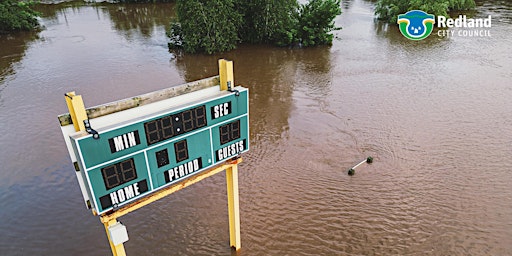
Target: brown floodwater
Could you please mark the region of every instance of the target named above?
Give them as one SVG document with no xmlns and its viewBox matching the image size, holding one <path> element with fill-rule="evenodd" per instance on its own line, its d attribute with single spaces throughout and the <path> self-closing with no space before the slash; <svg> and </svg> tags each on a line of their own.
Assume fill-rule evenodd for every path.
<svg viewBox="0 0 512 256">
<path fill-rule="evenodd" d="M 242 255 L 512 255 L 512 3 L 508 1 L 477 1 L 477 10 L 469 15 L 479 18 L 492 17 L 491 37 L 438 36 L 438 28 L 426 40 L 415 42 L 402 36 L 395 25 L 385 25 L 373 19 L 374 1 L 348 0 L 342 3 L 343 13 L 335 22 L 344 29 L 335 32 L 336 38 L 331 47 L 296 49 L 244 45 L 231 52 L 211 56 L 197 55 L 175 55 L 168 52 L 165 31 L 174 13 L 174 4 L 121 4 L 68 2 L 40 5 L 42 32 L 0 35 L 0 255 L 109 255 L 110 251 L 102 223 L 85 208 L 56 116 L 67 111 L 63 94 L 72 90 L 83 96 L 86 106 L 92 106 L 216 75 L 218 58 L 234 60 L 235 82 L 250 88 L 251 147 L 239 169 Z M 127 227 L 130 239 L 125 246 L 128 255 L 230 255 L 225 176 L 219 174 L 120 218 Z M 359 166 L 354 176 L 347 176 L 347 170 L 368 156 L 374 156 L 373 164 Z"/>
</svg>

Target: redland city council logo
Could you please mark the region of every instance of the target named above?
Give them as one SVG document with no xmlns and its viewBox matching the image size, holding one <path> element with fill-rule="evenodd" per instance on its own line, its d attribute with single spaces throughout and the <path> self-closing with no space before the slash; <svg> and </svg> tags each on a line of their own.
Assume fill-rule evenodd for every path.
<svg viewBox="0 0 512 256">
<path fill-rule="evenodd" d="M 412 10 L 404 14 L 400 14 L 397 21 L 401 33 L 407 38 L 411 40 L 421 40 L 427 38 L 432 33 L 435 23 L 439 29 L 437 32 L 438 37 L 491 37 L 490 29 L 492 25 L 492 18 L 490 15 L 486 18 L 469 18 L 465 15 L 460 15 L 455 19 L 443 16 L 437 16 L 437 23 L 435 16 L 420 10 Z"/>
<path fill-rule="evenodd" d="M 433 25 L 435 22 L 434 15 L 432 15 L 420 10 L 413 10 L 403 14 L 399 15 L 397 20 L 401 33 L 407 38 L 413 40 L 421 40 L 429 36 L 433 29 Z"/>
</svg>

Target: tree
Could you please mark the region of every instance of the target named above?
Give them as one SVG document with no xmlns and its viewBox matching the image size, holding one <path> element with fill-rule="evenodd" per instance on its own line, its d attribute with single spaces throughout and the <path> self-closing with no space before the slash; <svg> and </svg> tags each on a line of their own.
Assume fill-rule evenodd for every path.
<svg viewBox="0 0 512 256">
<path fill-rule="evenodd" d="M 375 12 L 379 19 L 384 20 L 390 23 L 396 23 L 398 15 L 405 13 L 410 10 L 421 10 L 437 16 L 447 16 L 448 11 L 461 10 L 468 10 L 473 8 L 476 6 L 474 0 L 379 0 L 376 5 Z"/>
<path fill-rule="evenodd" d="M 22 1 L 12 0 L 2 0 L 0 3 L 0 32 L 16 31 L 27 30 L 31 30 L 37 27 L 39 24 L 36 17 L 37 17 L 38 13 L 34 11 L 30 8 L 30 3 Z"/>
<path fill-rule="evenodd" d="M 234 0 L 177 0 L 177 13 L 178 21 L 174 21 L 168 34 L 170 38 L 169 47 L 171 49 L 181 48 L 190 53 L 200 52 L 204 52 L 209 54 L 231 50 L 235 48 L 239 40 L 237 32 L 241 21 L 241 15 L 234 11 Z"/>
<path fill-rule="evenodd" d="M 309 46 L 331 44 L 333 39 L 333 35 L 329 33 L 334 30 L 338 30 L 342 28 L 335 27 L 334 20 L 337 16 L 341 14 L 340 4 L 340 0 L 312 0 L 308 3 L 301 6 L 300 10 L 298 32 L 298 39 L 302 45 Z"/>
<path fill-rule="evenodd" d="M 199 52 L 212 53 L 234 49 L 239 42 L 260 43 L 272 44 L 282 46 L 297 45 L 310 46 L 332 43 L 333 36 L 330 32 L 337 29 L 334 25 L 334 20 L 341 12 L 340 0 L 312 0 L 304 5 L 299 5 L 297 0 L 214 0 L 210 1 L 202 0 L 177 0 L 177 14 L 178 20 L 172 23 L 168 35 L 170 39 L 169 49 L 181 48 L 190 53 Z"/>
<path fill-rule="evenodd" d="M 296 0 L 283 0 L 279 1 L 271 0 L 238 0 L 237 9 L 243 18 L 243 24 L 239 32 L 241 38 L 243 42 L 256 43 L 267 43 L 281 45 L 291 45 L 297 34 L 298 10 L 299 5 Z"/>
</svg>

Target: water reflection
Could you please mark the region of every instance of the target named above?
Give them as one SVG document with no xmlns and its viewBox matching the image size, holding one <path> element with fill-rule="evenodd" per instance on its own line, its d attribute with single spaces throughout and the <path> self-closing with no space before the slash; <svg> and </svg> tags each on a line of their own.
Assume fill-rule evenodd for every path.
<svg viewBox="0 0 512 256">
<path fill-rule="evenodd" d="M 353 2 L 352 0 L 346 0 L 341 2 L 341 7 L 346 10 L 350 9 Z"/>
<path fill-rule="evenodd" d="M 67 18 L 68 12 L 79 13 L 84 6 L 92 6 L 97 13 L 97 20 L 107 17 L 112 23 L 113 29 L 124 36 L 129 40 L 133 40 L 133 37 L 141 37 L 148 39 L 155 35 L 161 27 L 168 28 L 171 20 L 175 17 L 175 3 L 162 3 L 156 4 L 152 3 L 144 4 L 117 4 L 105 2 L 95 3 L 85 3 L 81 1 L 59 1 L 59 2 L 48 4 L 40 4 L 33 7 L 36 11 L 40 12 L 43 19 L 43 26 L 51 26 L 59 23 L 59 17 L 64 19 L 64 21 L 69 27 L 69 23 Z M 105 14 L 101 16 L 100 12 Z"/>
<path fill-rule="evenodd" d="M 70 0 L 72 1 L 57 1 L 48 0 L 40 2 L 41 4 L 34 5 L 33 9 L 39 13 L 41 18 L 40 23 L 43 29 L 44 30 L 54 26 L 59 25 L 62 21 L 68 27 L 70 26 L 70 22 L 68 19 L 68 15 L 73 16 L 74 14 L 78 14 L 82 11 L 84 11 L 80 9 L 87 4 L 82 1 Z M 100 19 L 100 17 L 97 18 Z"/>
<path fill-rule="evenodd" d="M 171 19 L 175 17 L 175 3 L 162 3 L 160 4 L 146 4 L 142 5 L 136 4 L 102 4 L 98 6 L 103 12 L 108 14 L 113 23 L 115 30 L 122 32 L 129 38 L 139 34 L 146 38 L 150 38 L 154 34 L 154 30 L 159 26 L 163 26 L 167 28 L 169 26 Z"/>
<path fill-rule="evenodd" d="M 482 14 L 481 16 L 485 17 L 492 14 L 493 24 L 499 23 L 512 24 L 512 17 L 510 14 L 510 10 L 512 7 L 512 1 L 500 0 L 492 0 L 488 1 L 480 0 L 475 0 L 477 7 L 477 11 Z"/>
<path fill-rule="evenodd" d="M 4 80 L 11 76 L 15 74 L 16 70 L 13 66 L 20 61 L 25 56 L 25 52 L 29 46 L 31 42 L 39 38 L 37 32 L 20 32 L 12 34 L 0 34 L 0 45 L 3 47 L 0 47 L 0 99 L 2 96 L 3 85 Z"/>
</svg>

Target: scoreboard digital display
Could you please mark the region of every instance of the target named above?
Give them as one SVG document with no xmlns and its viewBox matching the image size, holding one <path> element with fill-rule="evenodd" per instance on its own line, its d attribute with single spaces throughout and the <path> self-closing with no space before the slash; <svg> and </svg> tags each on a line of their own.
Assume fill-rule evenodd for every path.
<svg viewBox="0 0 512 256">
<path fill-rule="evenodd" d="M 133 158 L 108 166 L 101 169 L 102 174 L 106 189 L 111 189 L 118 186 L 137 178 L 137 174 L 135 168 Z"/>
<path fill-rule="evenodd" d="M 208 88 L 171 99 L 127 113 L 115 113 L 105 117 L 111 120 L 110 124 L 96 125 L 102 122 L 91 119 L 90 123 L 100 135 L 95 140 L 91 134 L 80 132 L 70 135 L 70 142 L 76 156 L 92 206 L 98 214 L 107 212 L 202 171 L 247 151 L 249 146 L 248 91 L 245 87 L 234 87 L 238 92 L 221 91 L 217 88 Z"/>
<path fill-rule="evenodd" d="M 204 104 L 193 109 L 182 111 L 178 113 L 169 115 L 158 119 L 147 122 L 144 125 L 147 141 L 149 145 L 166 140 L 184 133 L 203 127 L 207 125 L 207 119 Z"/>
</svg>

